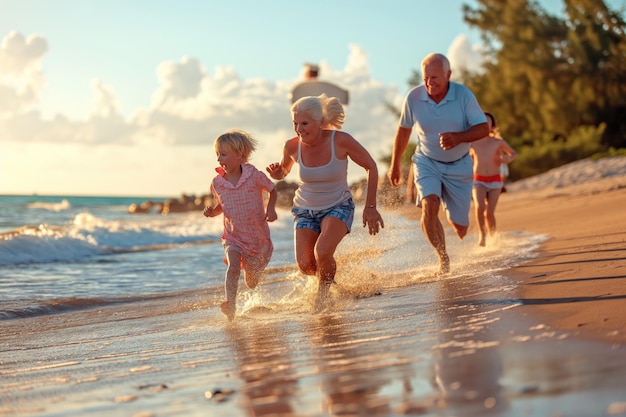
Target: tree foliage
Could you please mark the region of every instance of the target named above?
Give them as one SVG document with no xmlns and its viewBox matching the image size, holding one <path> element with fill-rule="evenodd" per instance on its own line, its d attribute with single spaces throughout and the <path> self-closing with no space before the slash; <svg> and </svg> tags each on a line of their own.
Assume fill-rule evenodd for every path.
<svg viewBox="0 0 626 417">
<path fill-rule="evenodd" d="M 484 72 L 464 74 L 464 81 L 474 92 L 485 110 L 491 110 L 497 115 L 501 131 L 521 145 L 536 145 L 549 142 L 556 138 L 568 138 L 572 132 L 584 125 L 596 126 L 605 123 L 600 144 L 605 147 L 626 147 L 626 26 L 622 13 L 610 10 L 602 0 L 564 0 L 565 18 L 558 18 L 547 13 L 537 2 L 526 0 L 478 0 L 476 9 L 464 4 L 463 9 L 465 21 L 480 30 L 486 49 Z"/>
<path fill-rule="evenodd" d="M 549 14 L 534 0 L 475 0 L 475 7 L 463 4 L 464 21 L 479 30 L 485 47 L 485 60 L 482 70 L 474 72 L 465 69 L 452 75 L 473 90 L 484 110 L 492 112 L 497 118 L 499 130 L 510 144 L 518 150 L 519 158 L 511 164 L 510 179 L 515 180 L 539 173 L 569 162 L 594 155 L 626 154 L 626 24 L 624 20 L 625 10 L 610 10 L 603 0 L 563 0 L 563 13 L 560 17 Z M 407 84 L 412 87 L 421 83 L 421 74 L 414 69 Z M 415 146 L 411 143 L 401 161 L 407 164 Z M 399 116 L 399 110 L 389 105 L 391 111 Z"/>
</svg>

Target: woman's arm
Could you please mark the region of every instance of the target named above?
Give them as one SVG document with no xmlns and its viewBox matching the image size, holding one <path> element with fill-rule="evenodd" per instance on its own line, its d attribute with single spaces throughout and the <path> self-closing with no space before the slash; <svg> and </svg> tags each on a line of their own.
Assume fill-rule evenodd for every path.
<svg viewBox="0 0 626 417">
<path fill-rule="evenodd" d="M 294 163 L 294 159 L 295 149 L 297 149 L 298 139 L 297 137 L 291 139 L 286 142 L 283 148 L 283 155 L 281 161 L 276 163 L 271 163 L 266 169 L 272 178 L 276 180 L 281 180 L 285 178 L 289 173 Z"/>
<path fill-rule="evenodd" d="M 363 217 L 363 226 L 369 225 L 369 229 L 370 234 L 375 235 L 379 230 L 379 226 L 384 228 L 383 220 L 376 207 L 377 202 L 378 168 L 376 162 L 365 148 L 349 134 L 337 131 L 335 139 L 337 155 L 341 158 L 347 156 L 360 166 L 365 169 L 367 176 L 367 192 Z"/>
<path fill-rule="evenodd" d="M 270 222 L 274 222 L 277 218 L 277 214 L 275 208 L 277 200 L 277 192 L 275 188 L 269 193 L 269 197 L 266 210 L 266 220 Z"/>
</svg>

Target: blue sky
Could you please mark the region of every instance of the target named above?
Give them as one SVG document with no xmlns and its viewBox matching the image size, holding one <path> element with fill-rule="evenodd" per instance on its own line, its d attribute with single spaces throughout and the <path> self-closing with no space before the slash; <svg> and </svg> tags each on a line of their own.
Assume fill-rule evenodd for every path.
<svg viewBox="0 0 626 417">
<path fill-rule="evenodd" d="M 185 55 L 198 59 L 210 71 L 217 66 L 232 66 L 243 79 L 258 77 L 272 81 L 298 79 L 303 62 L 328 61 L 335 69 L 346 66 L 349 44 L 358 44 L 368 53 L 372 78 L 405 88 L 411 69 L 418 68 L 421 57 L 432 51 L 445 51 L 459 34 L 469 33 L 469 29 L 462 21 L 460 2 L 456 0 L 442 0 L 438 4 L 415 7 L 415 2 L 410 0 L 383 2 L 376 0 L 361 0 L 301 2 L 290 0 L 276 0 L 261 2 L 257 0 L 205 1 L 137 1 L 17 0 L 9 3 L 0 17 L 0 34 L 15 30 L 25 35 L 39 33 L 49 42 L 50 50 L 42 63 L 49 82 L 43 97 L 46 111 L 79 114 L 85 111 L 85 104 L 89 99 L 89 83 L 94 76 L 115 87 L 125 112 L 148 103 L 150 93 L 158 87 L 154 70 L 161 62 L 179 59 Z M 445 14 L 448 23 L 441 24 L 438 19 Z M 473 40 L 478 41 L 477 31 Z"/>
<path fill-rule="evenodd" d="M 213 139 L 226 128 L 248 129 L 262 142 L 252 162 L 260 168 L 279 158 L 282 143 L 292 135 L 287 93 L 299 79 L 305 61 L 321 65 L 320 79 L 340 84 L 351 91 L 345 129 L 362 142 L 376 159 L 390 152 L 397 120 L 384 109 L 385 100 L 399 105 L 407 89 L 407 79 L 429 51 L 447 53 L 454 66 L 474 66 L 479 62 L 479 32 L 471 31 L 463 21 L 460 0 L 429 2 L 410 0 L 323 0 L 312 2 L 285 0 L 257 1 L 247 0 L 211 1 L 31 0 L 0 0 L 0 38 L 4 40 L 0 49 L 0 194 L 19 193 L 177 196 L 181 193 L 205 193 L 216 164 L 212 146 Z M 544 0 L 539 3 L 555 14 L 560 10 L 559 0 Z M 624 7 L 625 0 L 609 1 L 611 7 Z M 362 170 L 351 168 L 351 179 L 362 176 Z M 380 166 L 381 176 L 387 168 Z"/>
</svg>

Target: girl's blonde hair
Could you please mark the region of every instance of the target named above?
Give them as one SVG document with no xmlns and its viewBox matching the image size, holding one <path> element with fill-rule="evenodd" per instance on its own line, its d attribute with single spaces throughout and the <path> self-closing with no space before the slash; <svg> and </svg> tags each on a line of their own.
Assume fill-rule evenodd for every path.
<svg viewBox="0 0 626 417">
<path fill-rule="evenodd" d="M 306 113 L 313 119 L 321 122 L 323 128 L 329 127 L 337 129 L 341 129 L 342 125 L 345 120 L 345 113 L 342 105 L 338 98 L 334 97 L 328 97 L 324 94 L 317 96 L 311 96 L 303 97 L 296 101 L 291 107 L 292 114 L 298 112 Z"/>
<path fill-rule="evenodd" d="M 242 130 L 233 129 L 222 134 L 215 139 L 214 146 L 215 153 L 219 153 L 220 149 L 227 146 L 242 157 L 243 162 L 248 162 L 251 155 L 257 148 L 258 142 L 248 133 Z"/>
</svg>

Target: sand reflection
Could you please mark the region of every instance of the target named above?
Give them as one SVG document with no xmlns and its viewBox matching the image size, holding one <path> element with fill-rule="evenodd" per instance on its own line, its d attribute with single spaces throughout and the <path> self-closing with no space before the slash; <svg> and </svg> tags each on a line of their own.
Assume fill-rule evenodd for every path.
<svg viewBox="0 0 626 417">
<path fill-rule="evenodd" d="M 503 411 L 509 407 L 500 383 L 503 372 L 502 359 L 497 338 L 490 330 L 491 325 L 497 318 L 496 311 L 498 307 L 481 305 L 468 300 L 468 294 L 479 292 L 480 279 L 460 280 L 449 279 L 440 281 L 439 288 L 440 307 L 436 315 L 438 323 L 438 344 L 433 347 L 433 384 L 439 392 L 436 401 L 436 407 L 455 412 L 462 411 L 465 416 L 484 416 Z"/>
<path fill-rule="evenodd" d="M 318 373 L 322 379 L 321 390 L 325 397 L 325 403 L 322 411 L 333 416 L 385 416 L 390 415 L 390 399 L 380 393 L 382 387 L 389 382 L 389 377 L 385 366 L 384 353 L 376 349 L 368 340 L 367 336 L 347 325 L 339 314 L 323 314 L 313 320 L 308 330 L 313 348 L 313 357 L 318 365 Z"/>
<path fill-rule="evenodd" d="M 295 377 L 288 346 L 281 328 L 273 324 L 255 322 L 251 324 L 237 323 L 227 329 L 234 345 L 236 357 L 239 363 L 239 376 L 244 383 L 240 390 L 241 394 L 241 407 L 251 416 L 259 416 L 278 415 L 287 417 L 297 415 L 293 410 L 292 403 L 297 391 L 297 378 Z"/>
</svg>

